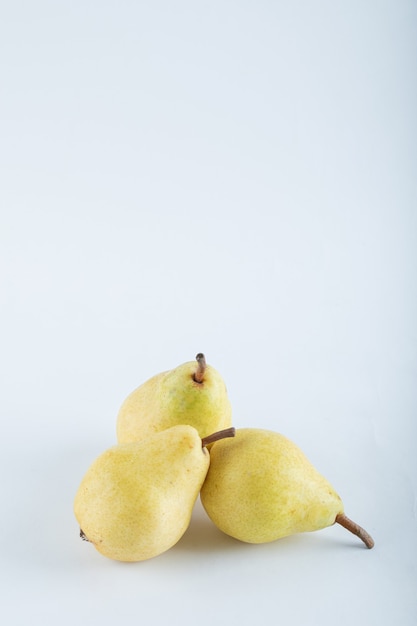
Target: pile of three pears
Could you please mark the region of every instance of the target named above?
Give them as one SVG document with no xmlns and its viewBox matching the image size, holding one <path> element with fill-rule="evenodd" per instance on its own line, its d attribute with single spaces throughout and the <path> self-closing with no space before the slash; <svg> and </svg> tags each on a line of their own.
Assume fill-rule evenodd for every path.
<svg viewBox="0 0 417 626">
<path fill-rule="evenodd" d="M 189 525 L 193 508 L 199 494 L 207 514 L 219 529 L 237 539 L 250 543 L 268 542 L 295 533 L 322 529 L 337 522 L 360 537 L 368 548 L 373 547 L 373 541 L 366 531 L 345 516 L 341 499 L 327 480 L 315 469 L 296 445 L 279 433 L 257 428 L 244 428 L 236 430 L 232 427 L 232 411 L 223 379 L 214 368 L 206 364 L 204 355 L 199 352 L 195 362 L 187 362 L 172 370 L 158 374 L 133 391 L 122 404 L 117 419 L 117 444 L 98 457 L 84 476 L 75 498 L 74 508 L 82 538 L 89 540 L 104 556 L 121 561 L 141 561 L 161 554 L 177 543 Z"/>
</svg>

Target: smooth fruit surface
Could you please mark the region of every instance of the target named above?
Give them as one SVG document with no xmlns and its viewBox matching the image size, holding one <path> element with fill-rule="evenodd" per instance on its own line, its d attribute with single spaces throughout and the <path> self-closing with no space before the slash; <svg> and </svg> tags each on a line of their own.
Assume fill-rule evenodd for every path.
<svg viewBox="0 0 417 626">
<path fill-rule="evenodd" d="M 220 530 L 237 539 L 251 543 L 269 542 L 285 536 L 301 532 L 318 530 L 334 524 L 337 515 L 344 512 L 342 501 L 331 485 L 312 465 L 301 450 L 291 441 L 282 435 L 272 431 L 253 428 L 236 429 L 235 438 L 216 441 L 210 451 L 211 460 L 209 470 L 201 491 L 201 501 L 208 515 Z"/>
<path fill-rule="evenodd" d="M 193 507 L 209 467 L 210 458 L 196 430 L 190 426 L 180 425 L 156 434 L 139 443 L 119 444 L 107 450 L 96 459 L 86 473 L 75 496 L 74 512 L 83 534 L 99 552 L 110 558 L 123 561 L 139 561 L 157 556 L 171 547 L 181 538 L 189 524 Z"/>
<path fill-rule="evenodd" d="M 154 433 L 159 432 L 177 424 L 187 424 L 196 428 L 201 438 L 211 433 L 231 426 L 231 406 L 224 381 L 216 369 L 209 365 L 205 366 L 201 383 L 195 380 L 197 362 L 193 361 L 182 364 L 174 369 L 155 375 L 137 388 L 124 400 L 117 417 L 117 439 L 119 443 L 139 441 Z"/>
</svg>

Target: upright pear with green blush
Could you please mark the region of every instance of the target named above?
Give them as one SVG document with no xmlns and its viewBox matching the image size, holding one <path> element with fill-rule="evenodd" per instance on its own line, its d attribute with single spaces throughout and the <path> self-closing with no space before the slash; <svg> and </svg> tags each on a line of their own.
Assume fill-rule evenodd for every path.
<svg viewBox="0 0 417 626">
<path fill-rule="evenodd" d="M 74 501 L 74 513 L 79 524 L 81 537 L 89 541 L 100 553 L 109 558 L 122 561 L 141 561 L 157 556 L 171 548 L 183 535 L 189 524 L 193 507 L 209 467 L 210 457 L 205 446 L 220 437 L 235 435 L 233 428 L 217 432 L 201 440 L 193 426 L 179 425 L 148 437 L 145 441 L 115 445 L 100 455 L 91 465 L 81 482 Z"/>
<path fill-rule="evenodd" d="M 331 485 L 312 465 L 301 450 L 291 441 L 279 433 L 267 430 L 252 428 L 237 429 L 234 439 L 215 442 L 210 451 L 211 461 L 209 470 L 201 491 L 201 501 L 208 515 L 220 530 L 235 538 L 248 543 L 264 543 L 297 533 L 319 530 L 338 523 L 357 535 L 369 549 L 375 544 L 368 533 L 345 515 L 342 500 Z"/>
<path fill-rule="evenodd" d="M 118 442 L 123 443 L 142 440 L 150 435 L 178 424 L 187 424 L 196 428 L 201 438 L 211 433 L 232 426 L 232 413 L 225 383 L 219 372 L 207 363 L 203 354 L 198 353 L 195 361 L 187 362 L 171 370 L 157 374 L 145 382 L 128 395 L 118 412 L 116 429 Z"/>
</svg>

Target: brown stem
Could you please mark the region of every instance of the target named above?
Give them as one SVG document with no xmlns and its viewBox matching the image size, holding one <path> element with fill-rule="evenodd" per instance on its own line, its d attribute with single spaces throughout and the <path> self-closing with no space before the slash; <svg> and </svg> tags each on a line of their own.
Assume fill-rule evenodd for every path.
<svg viewBox="0 0 417 626">
<path fill-rule="evenodd" d="M 205 447 L 210 444 L 221 439 L 229 437 L 234 437 L 236 431 L 234 427 L 229 427 L 231 428 L 224 429 L 211 434 L 203 438 L 202 439 L 202 447 Z"/>
<path fill-rule="evenodd" d="M 337 514 L 335 522 L 339 524 L 360 538 L 364 543 L 367 548 L 370 549 L 374 546 L 374 541 L 367 531 L 360 526 L 356 523 L 351 520 L 344 514 Z"/>
<path fill-rule="evenodd" d="M 80 538 L 84 541 L 90 542 L 89 541 L 89 540 L 81 528 L 80 529 Z"/>
<path fill-rule="evenodd" d="M 197 367 L 196 371 L 194 375 L 194 381 L 201 384 L 203 382 L 205 370 L 206 370 L 206 362 L 205 357 L 203 353 L 198 353 L 196 356 L 197 363 Z"/>
</svg>

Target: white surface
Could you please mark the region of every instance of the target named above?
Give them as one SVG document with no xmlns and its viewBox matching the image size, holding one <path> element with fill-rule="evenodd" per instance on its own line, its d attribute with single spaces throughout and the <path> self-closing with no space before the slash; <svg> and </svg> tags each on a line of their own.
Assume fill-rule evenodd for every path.
<svg viewBox="0 0 417 626">
<path fill-rule="evenodd" d="M 371 2 L 48 2 L 3 2 L 0 22 L 1 96 L 0 191 L 2 441 L 1 617 L 6 624 L 236 624 L 416 624 L 417 565 L 416 514 L 416 117 L 416 4 L 410 0 Z M 349 515 L 367 528 L 377 543 L 371 552 L 340 527 L 260 546 L 243 545 L 220 534 L 197 506 L 189 531 L 174 549 L 151 561 L 130 565 L 108 561 L 79 539 L 71 503 L 81 477 L 95 456 L 115 442 L 115 415 L 125 395 L 151 375 L 191 359 L 199 350 L 224 375 L 233 405 L 235 425 L 271 427 L 294 439 L 340 492 Z"/>
</svg>

